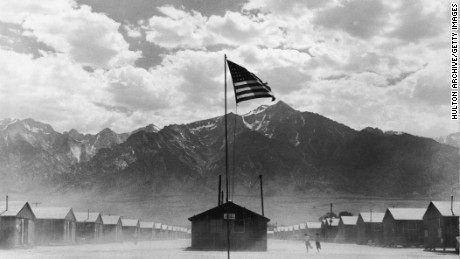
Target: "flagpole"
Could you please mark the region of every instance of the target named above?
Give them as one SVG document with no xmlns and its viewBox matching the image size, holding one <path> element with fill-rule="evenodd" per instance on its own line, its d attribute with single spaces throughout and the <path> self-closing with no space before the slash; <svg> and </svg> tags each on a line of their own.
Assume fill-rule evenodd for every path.
<svg viewBox="0 0 460 259">
<path fill-rule="evenodd" d="M 224 116 L 225 122 L 225 164 L 226 182 L 226 202 L 230 201 L 229 200 L 229 193 L 228 186 L 229 188 L 228 179 L 228 148 L 227 119 L 227 71 L 226 73 L 227 67 L 227 58 L 226 53 L 224 56 L 225 60 L 224 65 L 225 71 L 224 75 L 225 79 L 225 91 L 224 95 L 225 107 L 225 118 Z"/>
<path fill-rule="evenodd" d="M 225 92 L 224 90 L 225 114 L 224 118 L 225 120 L 225 162 L 226 184 L 226 204 L 227 216 L 229 213 L 229 207 L 228 200 L 229 202 L 228 179 L 228 147 L 227 126 L 227 71 L 227 57 L 225 53 L 224 56 L 224 68 Z M 230 220 L 228 217 L 227 222 L 227 258 L 230 259 L 230 230 L 229 232 L 230 224 Z"/>
</svg>

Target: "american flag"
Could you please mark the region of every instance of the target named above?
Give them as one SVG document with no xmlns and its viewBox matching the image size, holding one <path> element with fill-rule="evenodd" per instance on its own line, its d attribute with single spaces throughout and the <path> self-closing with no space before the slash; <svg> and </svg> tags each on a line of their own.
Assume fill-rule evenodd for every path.
<svg viewBox="0 0 460 259">
<path fill-rule="evenodd" d="M 228 60 L 227 61 L 228 65 L 233 81 L 234 89 L 235 91 L 236 103 L 253 99 L 260 98 L 272 98 L 273 102 L 275 99 L 270 87 L 255 75 L 244 68 Z"/>
</svg>

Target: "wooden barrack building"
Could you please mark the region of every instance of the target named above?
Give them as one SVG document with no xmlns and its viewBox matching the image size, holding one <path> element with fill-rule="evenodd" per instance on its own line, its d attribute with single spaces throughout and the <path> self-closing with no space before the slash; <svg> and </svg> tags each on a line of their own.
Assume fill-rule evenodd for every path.
<svg viewBox="0 0 460 259">
<path fill-rule="evenodd" d="M 384 213 L 374 212 L 361 212 L 358 217 L 357 226 L 357 244 L 366 244 L 370 243 L 375 244 L 381 244 L 383 241 L 383 221 Z"/>
<path fill-rule="evenodd" d="M 458 244 L 456 238 L 459 234 L 460 202 L 446 201 L 431 201 L 423 217 L 424 227 L 424 247 L 430 250 L 434 250 L 437 248 L 441 248 L 444 250 L 448 248 L 452 248 L 458 250 Z"/>
<path fill-rule="evenodd" d="M 229 201 L 211 209 L 189 218 L 192 224 L 191 234 L 192 232 L 192 249 L 197 250 L 227 250 L 227 220 L 229 220 L 230 242 L 230 249 L 236 251 L 267 251 L 267 225 L 269 219 L 234 203 Z"/>
<path fill-rule="evenodd" d="M 34 226 L 35 216 L 28 202 L 14 201 L 6 202 L 0 202 L 0 248 L 11 248 L 30 245 L 33 245 L 34 241 Z"/>
<path fill-rule="evenodd" d="M 70 244 L 75 242 L 76 228 L 76 218 L 73 211 L 71 207 L 34 207 L 32 209 L 36 217 L 35 226 L 35 240 L 37 244 L 47 245 L 56 244 Z"/>
<path fill-rule="evenodd" d="M 388 208 L 383 219 L 384 243 L 385 246 L 419 246 L 423 245 L 424 235 L 423 228 L 423 216 L 426 211 L 426 208 Z"/>
<path fill-rule="evenodd" d="M 337 242 L 348 243 L 356 243 L 357 237 L 357 224 L 358 216 L 341 216 L 340 219 L 338 227 Z"/>
<path fill-rule="evenodd" d="M 120 216 L 112 215 L 101 215 L 101 216 L 103 223 L 103 240 L 106 242 L 121 242 L 122 240 L 122 231 L 121 218 Z"/>
<path fill-rule="evenodd" d="M 101 215 L 99 212 L 76 212 L 75 215 L 77 221 L 76 226 L 76 240 L 79 242 L 98 242 L 102 241 L 103 229 L 103 223 Z"/>
</svg>

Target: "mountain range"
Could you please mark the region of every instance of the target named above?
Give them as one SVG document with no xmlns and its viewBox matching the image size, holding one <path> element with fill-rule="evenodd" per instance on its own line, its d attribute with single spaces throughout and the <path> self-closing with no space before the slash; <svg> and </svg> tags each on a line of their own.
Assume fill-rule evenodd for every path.
<svg viewBox="0 0 460 259">
<path fill-rule="evenodd" d="M 456 133 L 452 133 L 444 137 L 440 137 L 436 139 L 439 143 L 441 143 L 449 145 L 456 147 L 460 147 L 459 141 L 460 137 L 460 132 L 454 132 Z"/>
<path fill-rule="evenodd" d="M 368 128 L 358 131 L 315 113 L 298 111 L 280 101 L 270 106 L 261 106 L 245 115 L 227 114 L 228 129 L 230 186 L 232 195 L 253 193 L 258 174 L 263 174 L 265 195 L 304 195 L 310 193 L 333 193 L 395 197 L 409 197 L 441 194 L 458 185 L 459 165 L 459 149 L 430 139 L 399 132 L 384 132 L 375 128 Z M 95 189 L 102 193 L 109 193 L 115 190 L 130 194 L 141 195 L 179 192 L 191 194 L 216 192 L 218 174 L 225 175 L 225 145 L 224 116 L 185 124 L 173 124 L 160 129 L 152 124 L 128 133 L 119 134 L 107 128 L 96 134 L 83 134 L 74 129 L 63 133 L 56 132 L 50 125 L 28 119 L 23 120 L 5 119 L 0 121 L 0 175 L 2 188 L 26 189 L 35 185 L 42 185 L 64 190 L 80 190 Z"/>
</svg>

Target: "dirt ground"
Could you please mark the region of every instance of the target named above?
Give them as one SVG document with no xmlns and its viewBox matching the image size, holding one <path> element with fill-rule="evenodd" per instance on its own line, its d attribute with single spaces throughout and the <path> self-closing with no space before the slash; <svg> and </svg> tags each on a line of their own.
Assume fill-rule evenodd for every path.
<svg viewBox="0 0 460 259">
<path fill-rule="evenodd" d="M 0 258 L 5 259 L 64 259 L 87 258 L 95 259 L 102 258 L 153 258 L 178 259 L 182 258 L 191 259 L 202 259 L 227 258 L 226 252 L 215 252 L 187 251 L 186 248 L 190 246 L 190 239 L 182 240 L 170 240 L 139 242 L 136 246 L 134 243 L 112 244 L 79 245 L 67 246 L 39 246 L 25 249 L 5 250 L 0 250 Z M 284 258 L 288 259 L 301 258 L 338 258 L 342 259 L 377 258 L 389 258 L 393 259 L 406 258 L 440 258 L 444 259 L 459 258 L 458 255 L 449 252 L 445 253 L 437 252 L 425 252 L 420 248 L 385 248 L 365 246 L 350 244 L 341 244 L 323 243 L 321 253 L 311 251 L 308 255 L 302 241 L 295 241 L 268 240 L 268 252 L 231 252 L 231 258 L 240 259 L 277 259 Z"/>
</svg>

